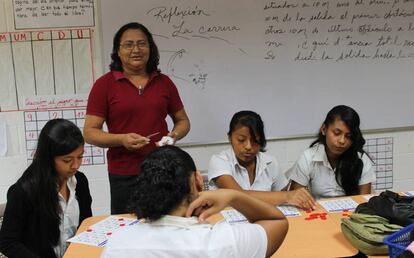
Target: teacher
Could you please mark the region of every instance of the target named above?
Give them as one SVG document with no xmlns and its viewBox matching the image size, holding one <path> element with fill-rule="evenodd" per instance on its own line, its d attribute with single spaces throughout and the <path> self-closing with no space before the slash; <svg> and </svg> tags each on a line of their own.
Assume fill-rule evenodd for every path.
<svg viewBox="0 0 414 258">
<path fill-rule="evenodd" d="M 140 171 L 140 165 L 145 155 L 150 152 L 156 147 L 155 143 L 159 141 L 163 136 L 167 135 L 173 138 L 174 142 L 184 137 L 190 131 L 190 123 L 176 87 L 172 81 L 158 69 L 159 59 L 159 52 L 151 34 L 146 27 L 139 23 L 133 22 L 122 26 L 117 32 L 114 37 L 111 57 L 110 72 L 106 73 L 95 82 L 89 95 L 84 128 L 84 135 L 86 142 L 100 147 L 109 148 L 107 155 L 109 179 L 111 196 L 111 214 L 129 213 L 127 206 L 132 192 L 136 187 L 136 178 Z M 171 117 L 174 124 L 173 128 L 169 133 L 166 121 L 167 114 Z M 104 121 L 107 125 L 108 132 L 103 130 Z"/>
</svg>

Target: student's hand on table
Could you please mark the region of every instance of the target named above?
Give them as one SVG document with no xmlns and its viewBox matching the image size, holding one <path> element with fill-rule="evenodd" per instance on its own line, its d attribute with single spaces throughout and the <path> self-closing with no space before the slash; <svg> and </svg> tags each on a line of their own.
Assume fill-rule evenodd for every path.
<svg viewBox="0 0 414 258">
<path fill-rule="evenodd" d="M 186 213 L 186 217 L 194 216 L 198 216 L 199 222 L 203 222 L 210 216 L 215 214 L 219 212 L 228 206 L 231 201 L 233 197 L 233 190 L 225 189 L 220 189 L 213 191 L 206 191 L 200 192 L 198 198 L 193 201 L 189 206 Z"/>
<path fill-rule="evenodd" d="M 287 203 L 293 205 L 294 205 L 305 210 L 315 210 L 316 206 L 316 203 L 314 199 L 308 191 L 304 188 L 300 188 L 292 191 L 288 191 Z"/>
<path fill-rule="evenodd" d="M 149 143 L 150 141 L 150 139 L 148 138 L 135 133 L 127 133 L 129 134 L 124 134 L 122 140 L 122 145 L 127 149 L 130 151 L 135 151 L 143 147 Z"/>
</svg>

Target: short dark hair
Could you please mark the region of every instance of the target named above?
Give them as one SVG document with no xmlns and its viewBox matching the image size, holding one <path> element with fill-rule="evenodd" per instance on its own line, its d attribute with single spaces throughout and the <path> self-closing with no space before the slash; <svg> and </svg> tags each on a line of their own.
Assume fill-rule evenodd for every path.
<svg viewBox="0 0 414 258">
<path fill-rule="evenodd" d="M 350 138 L 352 142 L 351 147 L 339 157 L 337 164 L 337 168 L 335 171 L 336 180 L 340 186 L 344 189 L 346 195 L 354 195 L 359 194 L 359 181 L 361 177 L 363 167 L 363 163 L 358 154 L 366 154 L 362 147 L 365 145 L 365 140 L 360 129 L 360 118 L 357 112 L 351 107 L 344 105 L 339 105 L 332 108 L 328 113 L 323 123 L 326 128 L 337 120 L 343 121 L 350 130 Z M 318 143 L 322 143 L 327 149 L 326 142 L 326 135 L 323 135 L 321 131 L 318 132 L 317 139 L 309 146 L 313 146 Z"/>
<path fill-rule="evenodd" d="M 120 46 L 120 41 L 122 37 L 123 33 L 129 29 L 141 30 L 146 36 L 149 44 L 150 52 L 149 59 L 146 68 L 146 73 L 151 73 L 155 71 L 159 71 L 158 66 L 160 57 L 158 48 L 154 41 L 152 35 L 147 28 L 143 25 L 139 23 L 135 22 L 131 22 L 122 26 L 116 33 L 113 39 L 113 46 L 111 55 L 111 59 L 110 70 L 123 71 L 123 68 L 121 60 L 118 55 L 118 53 Z"/>
<path fill-rule="evenodd" d="M 251 136 L 253 138 L 254 142 L 260 145 L 260 151 L 264 153 L 267 142 L 264 131 L 264 124 L 259 114 L 253 111 L 240 111 L 235 113 L 232 118 L 230 122 L 229 128 L 228 135 L 229 136 L 237 129 L 244 126 L 248 128 Z"/>
<path fill-rule="evenodd" d="M 167 214 L 177 207 L 187 198 L 190 203 L 191 185 L 190 178 L 196 170 L 195 163 L 189 154 L 181 149 L 175 146 L 166 145 L 158 148 L 146 156 L 141 165 L 141 171 L 137 178 L 137 188 L 130 201 L 130 210 L 136 214 L 138 218 L 143 218 L 151 220 L 157 220 L 162 216 Z"/>
</svg>

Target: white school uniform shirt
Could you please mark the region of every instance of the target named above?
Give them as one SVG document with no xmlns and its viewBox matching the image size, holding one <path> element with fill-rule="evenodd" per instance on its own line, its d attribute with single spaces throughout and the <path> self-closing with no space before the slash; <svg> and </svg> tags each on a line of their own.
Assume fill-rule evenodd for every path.
<svg viewBox="0 0 414 258">
<path fill-rule="evenodd" d="M 80 213 L 79 206 L 78 202 L 76 198 L 76 190 L 77 181 L 75 176 L 71 176 L 67 181 L 67 185 L 70 193 L 69 198 L 67 202 L 59 192 L 58 196 L 59 202 L 62 212 L 60 215 L 61 222 L 59 226 L 60 233 L 60 237 L 58 245 L 54 249 L 57 256 L 62 258 L 69 244 L 66 240 L 74 236 L 77 230 L 79 223 L 79 217 Z"/>
<path fill-rule="evenodd" d="M 106 246 L 100 258 L 129 258 L 134 257 L 157 258 L 161 257 L 200 258 L 208 257 L 215 258 L 230 257 L 261 258 L 265 257 L 267 246 L 267 239 L 265 230 L 259 225 L 247 223 L 240 223 L 232 225 L 224 221 L 218 223 L 214 225 L 206 224 L 199 224 L 196 217 L 189 218 L 167 215 L 156 221 L 147 223 L 143 222 L 121 229 L 113 233 Z"/>
<path fill-rule="evenodd" d="M 304 152 L 289 171 L 289 179 L 290 179 L 302 185 L 310 188 L 311 193 L 315 198 L 319 198 L 343 196 L 345 195 L 343 188 L 338 184 L 335 178 L 335 173 L 328 160 L 325 150 L 325 146 L 322 144 L 317 144 L 312 147 L 304 151 Z M 376 178 L 375 171 L 371 161 L 367 155 L 364 154 L 360 157 L 363 163 L 363 168 L 359 185 L 362 185 L 375 182 Z"/>
<path fill-rule="evenodd" d="M 247 169 L 240 165 L 232 148 L 223 151 L 219 154 L 213 155 L 209 163 L 208 175 L 209 183 L 209 189 L 218 189 L 213 180 L 215 178 L 224 175 L 231 175 L 243 190 L 270 191 L 280 191 L 286 187 L 288 183 L 288 181 L 285 176 L 280 170 L 279 165 L 275 159 L 271 156 L 261 152 L 258 153 L 256 157 L 256 166 L 255 179 L 252 185 L 250 183 Z"/>
</svg>

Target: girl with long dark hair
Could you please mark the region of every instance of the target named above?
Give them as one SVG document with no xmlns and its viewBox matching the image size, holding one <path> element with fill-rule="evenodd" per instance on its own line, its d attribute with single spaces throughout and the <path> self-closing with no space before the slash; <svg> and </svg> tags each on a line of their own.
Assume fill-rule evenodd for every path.
<svg viewBox="0 0 414 258">
<path fill-rule="evenodd" d="M 86 176 L 77 170 L 81 164 L 84 151 L 84 140 L 78 127 L 68 120 L 60 119 L 55 119 L 47 122 L 40 133 L 33 161 L 14 185 L 9 188 L 7 195 L 7 204 L 5 209 L 4 218 L 0 233 L 0 251 L 10 258 L 21 258 L 40 257 L 57 258 L 62 257 L 67 247 L 66 240 L 74 235 L 81 222 L 86 218 L 92 216 L 91 207 L 91 197 Z"/>
<path fill-rule="evenodd" d="M 363 149 L 365 141 L 360 130 L 360 118 L 356 111 L 350 107 L 343 105 L 339 105 L 329 111 L 321 127 L 317 138 L 301 156 L 289 172 L 291 181 L 291 189 L 296 189 L 308 187 L 315 198 L 343 196 L 348 195 L 367 194 L 371 193 L 371 183 L 375 181 L 375 172 L 371 160 Z"/>
</svg>

